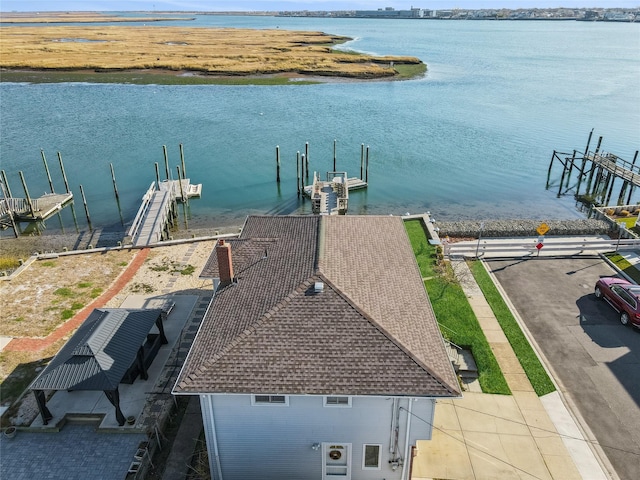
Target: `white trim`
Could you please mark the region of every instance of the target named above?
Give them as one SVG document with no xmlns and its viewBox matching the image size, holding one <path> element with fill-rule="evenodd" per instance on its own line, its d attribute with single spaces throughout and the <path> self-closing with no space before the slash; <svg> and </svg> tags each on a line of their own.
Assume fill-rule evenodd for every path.
<svg viewBox="0 0 640 480">
<path fill-rule="evenodd" d="M 251 394 L 251 406 L 289 406 L 289 395 L 282 395 L 260 394 Z M 282 397 L 284 400 L 284 402 L 272 401 L 273 397 Z M 269 397 L 269 401 L 261 401 L 257 400 L 257 397 Z"/>
<path fill-rule="evenodd" d="M 382 450 L 383 444 L 365 443 L 363 444 L 362 465 L 362 470 L 380 470 L 381 468 L 382 454 Z M 365 466 L 366 452 L 366 448 L 371 446 L 378 447 L 378 452 L 377 467 Z"/>
<path fill-rule="evenodd" d="M 333 395 L 323 396 L 323 406 L 330 408 L 351 408 L 352 404 L 352 397 L 344 395 L 342 396 Z M 328 399 L 342 399 L 347 398 L 347 404 L 341 403 L 328 403 Z"/>
<path fill-rule="evenodd" d="M 352 443 L 330 442 L 322 442 L 322 480 L 333 479 L 351 480 L 352 472 Z M 336 472 L 327 472 L 327 467 L 331 468 L 331 466 L 327 464 L 328 449 L 335 445 L 344 449 L 346 454 L 346 463 L 337 468 L 341 470 L 344 469 L 344 474 L 336 475 Z"/>
</svg>

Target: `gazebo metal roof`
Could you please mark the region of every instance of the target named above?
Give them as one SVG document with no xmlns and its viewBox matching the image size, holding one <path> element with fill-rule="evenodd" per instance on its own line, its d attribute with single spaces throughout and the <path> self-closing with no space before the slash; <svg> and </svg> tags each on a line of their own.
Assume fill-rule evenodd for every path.
<svg viewBox="0 0 640 480">
<path fill-rule="evenodd" d="M 106 308 L 94 310 L 49 364 L 30 385 L 40 405 L 44 390 L 103 390 L 118 410 L 117 389 L 129 368 L 140 356 L 141 347 L 144 343 L 151 328 L 156 324 L 165 343 L 162 321 L 163 313 L 162 309 L 112 309 Z M 41 412 L 46 423 L 46 413 L 41 407 Z M 110 395 L 116 399 L 115 404 Z"/>
</svg>

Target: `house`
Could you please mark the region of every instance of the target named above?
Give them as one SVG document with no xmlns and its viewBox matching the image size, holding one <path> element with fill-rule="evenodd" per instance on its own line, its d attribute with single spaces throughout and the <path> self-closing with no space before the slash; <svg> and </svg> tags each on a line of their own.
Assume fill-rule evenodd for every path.
<svg viewBox="0 0 640 480">
<path fill-rule="evenodd" d="M 418 439 L 430 439 L 436 398 L 460 397 L 460 390 L 401 219 L 388 216 L 250 216 L 237 240 L 220 241 L 200 276 L 214 279 L 215 293 L 174 388 L 175 395 L 199 395 L 212 475 L 217 480 L 248 479 L 407 479 L 410 474 L 412 451 Z"/>
</svg>

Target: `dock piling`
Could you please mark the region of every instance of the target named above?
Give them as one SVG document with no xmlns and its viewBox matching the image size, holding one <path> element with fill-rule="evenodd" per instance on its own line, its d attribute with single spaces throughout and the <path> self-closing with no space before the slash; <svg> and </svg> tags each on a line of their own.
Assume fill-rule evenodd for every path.
<svg viewBox="0 0 640 480">
<path fill-rule="evenodd" d="M 169 180 L 170 175 L 169 171 L 169 167 L 167 150 L 166 145 L 163 145 L 163 150 L 165 166 L 166 178 L 166 180 Z"/>
<path fill-rule="evenodd" d="M 186 203 L 188 200 L 187 196 L 184 194 L 182 182 L 181 178 L 181 174 L 180 165 L 176 166 L 178 175 L 178 181 L 180 188 L 180 192 L 181 198 L 183 203 Z"/>
<path fill-rule="evenodd" d="M 113 186 L 116 199 L 119 200 L 119 195 L 117 187 L 116 181 L 113 164 L 111 162 L 110 164 L 110 168 Z"/>
<path fill-rule="evenodd" d="M 41 156 L 44 164 L 45 170 L 50 188 L 51 192 L 51 193 L 55 193 L 53 184 L 48 166 L 45 154 L 43 149 L 41 149 Z"/>
<path fill-rule="evenodd" d="M 68 182 L 61 154 L 58 150 L 57 154 L 63 178 L 64 183 L 65 185 L 66 193 L 70 193 L 69 185 Z"/>
<path fill-rule="evenodd" d="M 305 159 L 306 163 L 305 178 L 309 179 L 309 161 L 310 163 L 309 156 L 309 142 L 306 142 L 305 145 Z"/>
<path fill-rule="evenodd" d="M 90 230 L 92 230 L 92 228 L 90 216 L 86 199 L 82 185 L 79 185 L 79 187 L 84 208 Z"/>
<path fill-rule="evenodd" d="M 179 145 L 180 156 L 181 160 L 182 172 L 183 179 L 186 179 L 186 170 L 184 156 L 183 145 L 181 142 Z"/>
<path fill-rule="evenodd" d="M 368 182 L 368 178 L 369 160 L 369 146 L 367 146 L 366 149 L 366 157 L 365 176 L 365 182 L 369 183 Z"/>
<path fill-rule="evenodd" d="M 593 133 L 594 130 L 593 127 L 589 134 L 587 144 L 584 153 L 585 157 L 588 154 L 589 148 Z"/>
<path fill-rule="evenodd" d="M 363 142 L 361 145 L 360 170 L 360 178 L 362 181 L 363 177 L 363 172 L 364 156 L 364 152 L 365 146 Z"/>
<path fill-rule="evenodd" d="M 297 188 L 297 194 L 299 198 L 301 192 L 300 183 L 301 182 L 300 175 L 300 153 L 301 152 L 297 151 L 296 156 L 296 168 Z"/>
<path fill-rule="evenodd" d="M 155 162 L 155 166 L 156 184 L 156 189 L 159 189 L 160 187 L 159 167 L 159 166 L 158 162 Z"/>
<path fill-rule="evenodd" d="M 29 209 L 31 215 L 35 220 L 35 214 L 30 196 L 28 190 L 24 177 L 23 172 L 19 170 L 19 176 L 21 180 L 22 184 L 25 194 L 26 199 Z"/>
<path fill-rule="evenodd" d="M 13 196 L 12 195 L 8 182 L 6 175 L 6 171 L 2 170 L 0 172 L 2 178 L 1 179 L 4 185 L 5 190 L 5 198 L 11 198 Z M 7 197 L 6 196 L 7 194 L 9 196 Z"/>
<path fill-rule="evenodd" d="M 276 181 L 279 185 L 280 181 L 280 150 L 278 144 L 276 147 Z"/>
<path fill-rule="evenodd" d="M 336 167 L 337 149 L 337 139 L 334 139 L 333 148 L 333 171 L 336 171 Z"/>
</svg>

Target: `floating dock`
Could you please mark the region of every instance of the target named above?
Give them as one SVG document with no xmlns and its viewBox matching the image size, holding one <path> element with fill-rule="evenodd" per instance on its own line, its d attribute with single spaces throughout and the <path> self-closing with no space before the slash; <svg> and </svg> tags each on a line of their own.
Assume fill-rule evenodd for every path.
<svg viewBox="0 0 640 480">
<path fill-rule="evenodd" d="M 304 194 L 312 199 L 312 209 L 313 213 L 323 215 L 345 215 L 348 209 L 348 199 L 350 190 L 354 190 L 367 188 L 367 183 L 361 179 L 357 178 L 348 178 L 346 172 L 327 172 L 326 180 L 322 180 L 318 174 L 314 171 L 314 180 L 312 185 L 306 186 L 303 189 Z"/>
<path fill-rule="evenodd" d="M 186 202 L 191 198 L 201 196 L 202 184 L 191 184 L 190 179 L 186 178 L 187 179 L 175 180 L 165 180 L 160 182 L 159 187 L 159 191 L 168 191 L 172 197 L 176 199 L 177 201 Z"/>
<path fill-rule="evenodd" d="M 45 220 L 61 210 L 73 200 L 73 194 L 71 192 L 62 194 L 48 193 L 38 198 L 33 199 L 17 198 L 11 197 L 0 200 L 0 221 L 4 226 L 6 221 L 10 221 L 8 217 L 13 216 L 14 220 L 28 222 L 41 221 Z"/>
</svg>

